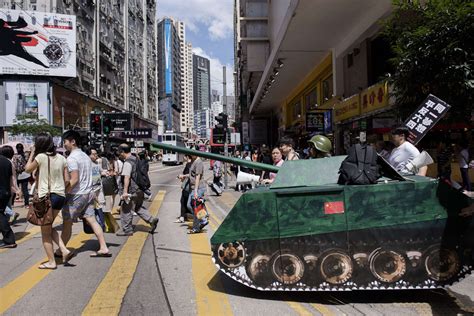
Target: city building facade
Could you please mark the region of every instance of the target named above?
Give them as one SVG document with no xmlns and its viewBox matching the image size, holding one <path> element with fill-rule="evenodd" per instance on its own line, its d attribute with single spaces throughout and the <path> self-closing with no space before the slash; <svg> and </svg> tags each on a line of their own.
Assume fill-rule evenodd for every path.
<svg viewBox="0 0 474 316">
<path fill-rule="evenodd" d="M 211 104 L 210 73 L 210 63 L 209 59 L 193 54 L 193 94 L 194 110 L 209 109 Z"/>
<path fill-rule="evenodd" d="M 205 139 L 209 140 L 211 135 L 210 130 L 214 125 L 214 117 L 213 112 L 211 108 L 203 108 L 205 109 L 194 110 L 194 131 L 198 138 Z"/>
<path fill-rule="evenodd" d="M 160 120 L 163 120 L 166 131 L 180 132 L 181 128 L 180 118 L 181 108 L 181 88 L 182 84 L 181 73 L 181 54 L 179 29 L 175 26 L 179 25 L 174 19 L 166 17 L 158 21 L 157 30 L 158 71 L 158 93 L 159 111 L 158 116 Z"/>
<path fill-rule="evenodd" d="M 52 89 L 51 104 L 51 121 L 53 125 L 66 127 L 73 126 L 84 129 L 89 129 L 89 112 L 95 109 L 106 111 L 126 111 L 132 113 L 137 126 L 156 127 L 158 116 L 156 55 L 156 1 L 132 0 L 103 1 L 99 2 L 74 0 L 68 1 L 48 0 L 0 1 L 0 11 L 19 10 L 44 12 L 53 14 L 63 14 L 75 16 L 76 20 L 76 62 L 77 76 L 66 79 L 24 75 L 14 77 L 15 80 L 42 80 L 48 82 Z M 12 76 L 0 75 L 1 80 L 11 80 Z"/>
<path fill-rule="evenodd" d="M 242 135 L 243 142 L 248 144 L 256 132 L 251 126 L 266 127 L 270 132 L 264 142 L 275 143 L 283 135 L 293 136 L 299 147 L 306 147 L 307 138 L 316 133 L 324 133 L 332 139 L 337 153 L 343 153 L 356 133 L 345 135 L 353 130 L 370 129 L 374 126 L 387 125 L 391 114 L 386 114 L 394 102 L 388 98 L 388 86 L 380 79 L 389 69 L 390 49 L 380 34 L 380 20 L 390 16 L 393 3 L 389 0 L 372 0 L 356 3 L 299 1 L 285 0 L 279 1 L 245 0 L 235 0 L 234 25 L 235 49 L 235 82 L 237 117 L 241 118 L 242 130 L 249 130 L 248 135 Z M 354 124 L 361 116 L 368 118 L 362 123 Z M 251 120 L 259 120 L 260 124 L 253 124 Z M 327 19 L 327 12 L 331 12 L 331 19 Z M 313 124 L 324 119 L 324 124 Z"/>
</svg>

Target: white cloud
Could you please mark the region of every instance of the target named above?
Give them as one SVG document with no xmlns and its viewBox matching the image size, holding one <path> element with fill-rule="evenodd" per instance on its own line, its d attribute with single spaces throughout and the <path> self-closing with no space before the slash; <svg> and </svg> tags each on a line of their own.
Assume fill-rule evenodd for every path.
<svg viewBox="0 0 474 316">
<path fill-rule="evenodd" d="M 222 85 L 223 77 L 223 68 L 224 64 L 217 58 L 213 57 L 206 52 L 202 48 L 198 47 L 193 47 L 193 53 L 200 56 L 204 57 L 210 60 L 211 87 L 213 89 L 218 91 L 221 96 L 223 93 L 223 83 Z M 226 63 L 226 91 L 227 95 L 234 95 L 234 86 L 233 65 Z"/>
<path fill-rule="evenodd" d="M 176 17 L 185 22 L 187 27 L 194 32 L 198 32 L 199 29 L 197 25 L 202 24 L 206 26 L 210 37 L 213 40 L 217 40 L 226 38 L 232 36 L 233 32 L 233 0 L 157 0 L 157 10 L 158 16 L 165 16 Z"/>
</svg>

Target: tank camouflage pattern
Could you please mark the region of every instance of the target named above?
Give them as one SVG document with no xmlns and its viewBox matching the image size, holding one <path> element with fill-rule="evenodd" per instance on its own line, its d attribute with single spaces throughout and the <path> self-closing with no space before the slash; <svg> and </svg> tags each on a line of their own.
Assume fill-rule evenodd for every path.
<svg viewBox="0 0 474 316">
<path fill-rule="evenodd" d="M 474 226 L 473 216 L 465 217 L 458 216 L 461 210 L 472 205 L 472 199 L 443 182 L 428 177 L 412 176 L 401 177 L 392 169 L 375 185 L 337 185 L 338 170 L 344 156 L 337 157 L 309 160 L 287 161 L 280 169 L 274 183 L 269 187 L 259 187 L 244 193 L 234 206 L 211 239 L 213 260 L 219 269 L 233 279 L 245 285 L 259 290 L 274 291 L 334 291 L 380 289 L 429 289 L 445 287 L 460 280 L 473 270 Z M 237 158 L 234 164 L 242 164 Z M 387 176 L 395 172 L 395 178 Z"/>
</svg>

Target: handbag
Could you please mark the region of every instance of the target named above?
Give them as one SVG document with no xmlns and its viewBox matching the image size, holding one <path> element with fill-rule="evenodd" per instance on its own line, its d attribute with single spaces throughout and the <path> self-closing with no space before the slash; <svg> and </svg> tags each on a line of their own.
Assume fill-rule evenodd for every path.
<svg viewBox="0 0 474 316">
<path fill-rule="evenodd" d="M 102 178 L 102 184 L 103 192 L 104 196 L 109 196 L 116 195 L 118 192 L 118 188 L 119 190 L 115 176 L 107 176 Z"/>
<path fill-rule="evenodd" d="M 105 232 L 105 221 L 104 214 L 101 208 L 96 208 L 95 211 L 95 217 L 97 222 L 101 227 L 104 232 Z M 92 228 L 87 222 L 84 218 L 82 220 L 84 233 L 89 234 L 94 234 L 94 232 Z"/>
<path fill-rule="evenodd" d="M 204 199 L 200 198 L 196 199 L 192 198 L 193 205 L 193 209 L 194 215 L 198 220 L 202 219 L 208 215 L 207 209 L 204 202 Z"/>
<path fill-rule="evenodd" d="M 50 188 L 51 190 L 50 181 L 50 158 L 48 155 L 48 192 L 45 196 L 40 198 L 38 195 L 38 188 L 39 184 L 35 186 L 34 196 L 27 215 L 27 221 L 32 224 L 37 226 L 41 226 L 52 225 L 54 218 L 53 210 L 51 205 L 50 194 Z M 38 172 L 37 181 L 39 181 L 39 170 Z"/>
</svg>

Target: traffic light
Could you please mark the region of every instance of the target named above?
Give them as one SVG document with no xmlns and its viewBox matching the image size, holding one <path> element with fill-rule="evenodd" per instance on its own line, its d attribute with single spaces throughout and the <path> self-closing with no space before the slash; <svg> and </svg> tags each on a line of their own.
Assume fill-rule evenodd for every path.
<svg viewBox="0 0 474 316">
<path fill-rule="evenodd" d="M 218 116 L 215 117 L 218 123 L 214 126 L 219 129 L 223 129 L 226 130 L 228 126 L 228 118 L 227 114 L 221 112 Z"/>
<path fill-rule="evenodd" d="M 105 135 L 109 135 L 113 128 L 113 124 L 111 119 L 106 117 L 105 116 L 103 123 L 103 132 Z"/>
<path fill-rule="evenodd" d="M 93 132 L 100 134 L 101 132 L 101 114 L 91 113 L 90 116 L 90 131 Z"/>
</svg>

